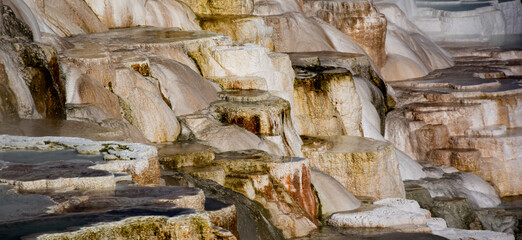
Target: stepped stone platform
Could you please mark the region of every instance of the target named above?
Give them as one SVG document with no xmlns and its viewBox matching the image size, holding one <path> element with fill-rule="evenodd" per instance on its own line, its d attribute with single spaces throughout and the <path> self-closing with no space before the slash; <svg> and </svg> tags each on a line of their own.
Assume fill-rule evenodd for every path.
<svg viewBox="0 0 522 240">
<path fill-rule="evenodd" d="M 220 97 L 224 100 L 211 103 L 210 111 L 215 118 L 226 123 L 235 124 L 252 132 L 257 135 L 267 135 L 271 136 L 278 135 L 283 135 L 284 127 L 284 119 L 290 115 L 290 104 L 286 101 L 280 98 L 271 96 L 265 92 L 253 90 L 249 91 L 236 91 L 233 90 L 225 92 L 221 92 Z"/>
<path fill-rule="evenodd" d="M 227 90 L 219 93 L 219 97 L 223 100 L 212 102 L 209 109 L 210 114 L 216 119 L 224 123 L 233 124 L 243 128 L 265 139 L 267 142 L 280 148 L 281 155 L 288 156 L 301 156 L 301 152 L 300 148 L 301 142 L 293 123 L 290 103 L 282 98 L 271 95 L 270 93 L 262 90 Z"/>
<path fill-rule="evenodd" d="M 76 120 L 104 123 L 113 118 L 120 123 L 130 125 L 151 142 L 173 142 L 182 130 L 176 118 L 184 115 L 193 114 L 208 107 L 211 102 L 218 100 L 217 95 L 218 87 L 206 78 L 221 84 L 225 89 L 238 88 L 268 90 L 291 103 L 291 95 L 293 91 L 293 74 L 289 58 L 286 54 L 269 53 L 261 46 L 234 42 L 229 37 L 205 31 L 185 31 L 175 28 L 137 27 L 122 29 L 114 29 L 107 32 L 75 36 L 66 40 L 75 46 L 65 48 L 59 62 L 66 68 L 68 79 L 67 94 L 68 118 Z M 292 149 L 297 151 L 289 155 L 300 155 L 298 149 Z M 94 98 L 93 93 L 104 96 Z M 236 68 L 239 64 L 243 68 Z"/>
<path fill-rule="evenodd" d="M 155 147 L 142 144 L 118 142 L 114 141 L 100 142 L 80 138 L 62 137 L 28 137 L 4 135 L 0 135 L 0 151 L 16 151 L 25 150 L 42 151 L 65 150 L 75 150 L 78 154 L 89 155 L 103 155 L 104 162 L 90 163 L 78 163 L 78 166 L 89 167 L 90 169 L 103 170 L 116 173 L 126 173 L 133 175 L 133 180 L 141 184 L 157 184 L 159 173 L 159 169 L 157 157 L 157 151 Z M 36 165 L 30 168 L 38 168 Z M 55 168 L 59 169 L 58 164 Z M 45 168 L 45 166 L 40 167 Z"/>
<path fill-rule="evenodd" d="M 179 171 L 190 175 L 194 177 L 211 180 L 219 184 L 242 194 L 251 200 L 257 201 L 270 213 L 271 219 L 275 226 L 280 229 L 285 237 L 294 237 L 307 235 L 311 231 L 317 228 L 315 218 L 317 214 L 317 203 L 312 191 L 310 183 L 310 170 L 308 160 L 301 158 L 276 157 L 259 150 L 251 150 L 213 153 L 209 147 L 193 142 L 185 142 L 160 149 L 159 154 L 160 161 L 165 169 Z"/>
<path fill-rule="evenodd" d="M 346 136 L 337 136 L 335 137 L 303 137 L 304 142 L 303 147 L 303 155 L 310 160 L 310 166 L 314 167 L 333 177 L 354 195 L 369 197 L 376 199 L 380 199 L 392 197 L 404 197 L 404 186 L 400 177 L 399 169 L 394 146 L 388 142 L 384 142 L 362 137 Z"/>
<path fill-rule="evenodd" d="M 455 66 L 448 69 L 438 70 L 423 78 L 391 83 L 401 104 L 398 108 L 388 114 L 387 129 L 395 129 L 386 132 L 386 138 L 418 161 L 425 161 L 452 166 L 462 171 L 471 171 L 493 184 L 501 196 L 522 195 L 520 177 L 522 162 L 520 147 L 521 136 L 520 132 L 522 113 L 519 106 L 522 102 L 522 89 L 520 73 L 510 70 L 513 64 L 519 65 L 522 59 L 520 50 L 509 50 L 480 45 L 462 48 L 457 43 L 455 47 L 447 45 L 448 50 L 455 56 Z"/>
<path fill-rule="evenodd" d="M 0 142 L 0 190 L 1 210 L 0 225 L 0 236 L 4 239 L 17 239 L 21 237 L 34 237 L 38 239 L 94 239 L 140 237 L 147 238 L 151 236 L 167 236 L 183 238 L 234 239 L 236 216 L 235 206 L 210 200 L 207 205 L 203 191 L 197 188 L 176 186 L 141 186 L 137 184 L 159 184 L 159 168 L 153 171 L 149 164 L 155 161 L 154 167 L 158 167 L 157 151 L 155 147 L 141 144 L 117 142 L 100 142 L 79 138 L 57 137 L 27 137 L 0 135 Z M 220 227 L 228 227 L 230 231 Z"/>
</svg>

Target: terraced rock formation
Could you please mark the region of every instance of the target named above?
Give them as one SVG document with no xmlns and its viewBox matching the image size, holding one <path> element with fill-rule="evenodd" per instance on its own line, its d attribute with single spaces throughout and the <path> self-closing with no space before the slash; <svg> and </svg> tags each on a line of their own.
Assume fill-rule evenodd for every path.
<svg viewBox="0 0 522 240">
<path fill-rule="evenodd" d="M 387 121 L 388 128 L 395 131 L 388 131 L 386 136 L 400 149 L 419 160 L 452 166 L 462 171 L 471 171 L 492 183 L 502 196 L 519 195 L 521 191 L 519 174 L 521 170 L 519 121 L 522 117 L 519 106 L 521 99 L 518 73 L 510 71 L 511 66 L 520 64 L 519 51 L 487 51 L 476 47 L 466 50 L 454 50 L 457 65 L 453 68 L 437 71 L 426 78 L 394 84 L 401 106 L 389 114 Z M 511 76 L 502 76 L 496 77 L 491 73 L 506 72 Z"/>
</svg>

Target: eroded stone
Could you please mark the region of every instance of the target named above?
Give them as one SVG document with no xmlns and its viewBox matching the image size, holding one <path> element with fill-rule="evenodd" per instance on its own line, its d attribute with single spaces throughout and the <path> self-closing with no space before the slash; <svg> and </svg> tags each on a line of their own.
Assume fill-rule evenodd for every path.
<svg viewBox="0 0 522 240">
<path fill-rule="evenodd" d="M 335 137 L 304 137 L 303 153 L 310 161 L 310 165 L 324 172 L 333 177 L 338 181 L 352 193 L 357 196 L 367 196 L 379 199 L 390 197 L 404 197 L 404 186 L 401 180 L 398 165 L 393 146 L 389 143 L 359 137 L 347 136 L 339 136 Z"/>
</svg>

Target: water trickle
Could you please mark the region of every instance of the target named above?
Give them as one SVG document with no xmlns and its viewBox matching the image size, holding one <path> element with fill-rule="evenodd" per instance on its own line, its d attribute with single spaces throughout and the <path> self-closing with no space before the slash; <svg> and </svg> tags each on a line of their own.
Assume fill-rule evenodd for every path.
<svg viewBox="0 0 522 240">
<path fill-rule="evenodd" d="M 12 0 L 2 0 L 4 1 L 0 2 L 0 6 L 4 4 L 11 7 L 11 8 L 19 18 L 20 18 L 27 24 L 28 24 L 32 32 L 33 36 L 32 36 L 34 41 L 39 42 L 41 41 L 41 34 L 38 21 L 31 10 L 26 4 L 24 1 Z M 0 23 L 2 23 L 1 20 Z"/>
<path fill-rule="evenodd" d="M 325 219 L 330 215 L 336 212 L 347 211 L 357 209 L 361 204 L 345 187 L 332 177 L 314 168 L 311 169 L 312 183 L 318 195 L 320 203 L 321 212 L 324 219 Z"/>
</svg>

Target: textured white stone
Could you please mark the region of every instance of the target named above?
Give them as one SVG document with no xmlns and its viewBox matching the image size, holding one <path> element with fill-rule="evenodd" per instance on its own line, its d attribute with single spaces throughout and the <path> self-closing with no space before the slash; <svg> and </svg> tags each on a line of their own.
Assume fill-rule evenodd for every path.
<svg viewBox="0 0 522 240">
<path fill-rule="evenodd" d="M 367 211 L 359 211 L 333 214 L 326 222 L 330 225 L 338 227 L 390 227 L 404 225 L 427 225 L 427 220 L 431 215 L 429 211 L 421 208 L 416 201 L 404 199 L 392 198 L 388 198 L 374 203 L 375 207 L 374 209 Z"/>
<path fill-rule="evenodd" d="M 64 137 L 28 137 L 4 135 L 0 135 L 0 151 L 17 150 L 33 150 L 48 151 L 66 149 L 77 149 L 78 152 L 84 154 L 102 154 L 101 150 L 106 149 L 108 145 L 120 146 L 115 149 L 118 156 L 117 160 L 110 161 L 103 163 L 98 163 L 90 168 L 115 172 L 132 172 L 138 174 L 149 167 L 149 159 L 157 156 L 157 151 L 156 147 L 137 143 L 127 143 L 114 141 L 102 142 L 98 142 L 82 138 Z"/>
<path fill-rule="evenodd" d="M 447 197 L 451 198 L 458 197 L 462 197 L 467 198 L 474 208 L 478 208 L 497 207 L 500 203 L 500 199 L 496 190 L 488 183 L 475 174 L 466 172 L 455 172 L 448 175 L 431 175 L 428 177 L 439 177 L 440 179 L 434 181 L 424 180 L 420 180 L 417 184 L 426 188 L 432 197 Z M 440 171 L 443 172 L 442 168 Z"/>
</svg>

